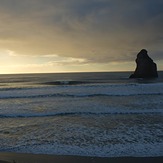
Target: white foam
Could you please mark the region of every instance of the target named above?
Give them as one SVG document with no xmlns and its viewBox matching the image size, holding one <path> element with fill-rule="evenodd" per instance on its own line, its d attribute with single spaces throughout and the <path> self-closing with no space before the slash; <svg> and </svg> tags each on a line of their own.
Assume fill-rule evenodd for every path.
<svg viewBox="0 0 163 163">
<path fill-rule="evenodd" d="M 148 143 L 144 144 L 140 143 L 126 144 L 119 144 L 102 146 L 102 147 L 94 145 L 90 146 L 83 147 L 66 145 L 62 145 L 55 143 L 53 144 L 41 145 L 22 147 L 18 148 L 13 151 L 17 152 L 28 153 L 42 154 L 46 154 L 65 155 L 70 155 L 87 156 L 106 157 L 121 157 L 125 156 L 144 157 L 151 157 L 162 156 L 163 152 L 163 143 Z"/>
<path fill-rule="evenodd" d="M 85 85 L 65 86 L 53 86 L 39 87 L 19 89 L 14 89 L 11 91 L 7 91 L 2 89 L 0 92 L 0 97 L 1 99 L 10 98 L 27 98 L 40 97 L 61 96 L 67 96 L 82 97 L 97 95 L 101 95 L 120 96 L 139 95 L 146 95 L 150 94 L 157 95 L 163 95 L 163 83 L 158 83 L 154 84 L 114 84 L 116 85 L 110 84 L 103 84 Z"/>
<path fill-rule="evenodd" d="M 117 128 L 108 134 L 104 134 L 105 130 L 101 132 L 101 127 L 98 131 L 97 127 L 91 128 L 83 128 L 82 124 L 85 119 L 81 119 L 78 126 L 73 126 L 76 121 L 67 125 L 67 121 L 63 121 L 63 117 L 59 118 L 54 122 L 50 122 L 49 117 L 47 119 L 49 124 L 44 126 L 44 120 L 40 118 L 41 116 L 77 114 L 79 116 L 74 120 L 78 120 L 78 117 L 89 117 L 87 122 L 94 124 L 95 121 L 90 122 L 90 117 L 96 118 L 101 116 L 92 116 L 92 114 L 145 114 L 148 119 L 148 113 L 156 118 L 163 115 L 158 113 L 163 113 L 162 105 L 163 106 L 163 83 L 158 83 L 156 84 L 100 84 L 84 85 L 62 86 L 46 86 L 16 89 L 4 89 L 0 91 L 0 97 L 1 101 L 0 106 L 0 115 L 5 116 L 11 116 L 11 119 L 0 119 L 7 127 L 1 128 L 4 132 L 1 143 L 3 143 L 0 148 L 2 150 L 19 152 L 52 154 L 71 155 L 94 156 L 107 157 L 130 156 L 162 156 L 163 150 L 163 142 L 158 137 L 162 135 L 162 126 L 150 126 L 146 123 L 143 124 L 148 128 L 143 128 L 137 124 L 131 124 L 137 126 L 134 128 L 129 127 L 127 131 L 126 128 L 118 118 L 110 122 L 120 121 L 117 122 L 121 130 L 116 130 Z M 72 131 L 67 132 L 68 137 L 71 132 L 72 134 L 72 138 L 75 131 L 79 139 L 82 138 L 83 143 L 66 145 L 66 143 L 59 143 L 58 140 L 63 136 L 61 141 L 65 142 L 64 135 L 66 131 L 71 129 Z M 19 118 L 15 119 L 13 117 L 17 117 L 21 116 L 27 117 L 38 117 L 36 122 L 37 130 L 33 125 L 36 119 L 30 118 L 28 120 Z M 105 143 L 105 140 L 114 140 L 115 136 L 121 143 Z M 90 143 L 91 139 L 84 138 L 81 134 L 88 134 L 85 136 L 92 136 L 92 137 L 96 143 Z M 47 132 L 53 138 L 45 143 L 41 138 L 46 139 Z M 57 125 L 59 125 L 63 122 L 63 130 L 58 131 Z M 13 133 L 18 134 L 19 131 L 19 141 L 13 136 L 12 138 Z M 22 122 L 24 122 L 25 128 L 17 127 Z M 158 136 L 156 139 L 155 135 L 156 129 L 159 129 Z M 147 135 L 150 141 L 143 141 Z M 101 125 L 105 125 L 102 118 L 100 119 Z M 11 126 L 8 127 L 6 121 L 9 121 Z M 98 144 L 99 140 L 104 142 Z M 34 131 L 32 133 L 32 127 L 34 127 Z M 132 141 L 133 137 L 137 141 Z M 150 127 L 153 129 L 149 132 Z M 129 117 L 126 115 L 121 117 Z M 161 121 L 158 125 L 162 125 Z M 56 126 L 48 126 L 52 124 Z M 30 142 L 32 138 L 34 142 Z M 52 117 L 51 120 L 56 119 Z M 56 133 L 58 136 L 54 137 Z M 8 133 L 9 137 L 6 136 Z M 134 122 L 130 120 L 129 122 Z"/>
</svg>

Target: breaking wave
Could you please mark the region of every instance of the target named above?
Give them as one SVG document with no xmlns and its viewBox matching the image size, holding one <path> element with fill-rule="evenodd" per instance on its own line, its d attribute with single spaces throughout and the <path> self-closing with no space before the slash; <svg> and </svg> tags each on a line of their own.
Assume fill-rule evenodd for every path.
<svg viewBox="0 0 163 163">
<path fill-rule="evenodd" d="M 46 114 L 48 113 L 38 114 L 6 114 L 0 115 L 0 118 L 32 118 L 47 117 L 70 116 L 87 116 L 92 115 L 96 116 L 103 115 L 141 115 L 145 114 L 146 115 L 163 114 L 163 110 L 159 109 L 156 110 L 152 110 L 154 111 L 149 110 L 139 111 L 141 110 L 137 111 L 118 111 L 102 112 L 64 112 L 52 113 Z"/>
<path fill-rule="evenodd" d="M 146 95 L 157 96 L 162 96 L 163 94 L 163 93 L 139 93 L 123 94 L 108 94 L 110 93 L 106 94 L 83 94 L 85 95 L 81 94 L 67 94 L 57 93 L 55 94 L 44 94 L 32 95 L 14 96 L 10 95 L 12 96 L 8 95 L 10 96 L 0 96 L 0 99 L 24 99 L 29 98 L 27 99 L 34 98 L 44 98 L 55 97 L 53 98 L 58 97 L 64 97 L 79 98 L 84 98 L 91 97 L 89 98 L 93 97 L 91 98 L 96 97 L 113 97 L 111 96 L 115 97 L 118 96 L 116 97 L 125 96 L 142 96 Z"/>
<path fill-rule="evenodd" d="M 16 87 L 0 88 L 0 99 L 10 99 L 29 98 L 37 98 L 58 97 L 62 97 L 81 98 L 90 97 L 111 96 L 140 96 L 144 95 L 161 96 L 163 95 L 162 87 L 163 89 L 163 84 L 159 83 L 155 84 L 102 84 L 82 85 L 74 85 L 70 86 L 70 85 L 49 86 L 38 86 L 38 85 L 30 87 Z"/>
</svg>

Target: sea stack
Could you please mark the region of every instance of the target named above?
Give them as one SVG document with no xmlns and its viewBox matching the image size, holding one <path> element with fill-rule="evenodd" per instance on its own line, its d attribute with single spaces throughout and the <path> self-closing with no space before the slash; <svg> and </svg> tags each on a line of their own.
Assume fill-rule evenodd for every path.
<svg viewBox="0 0 163 163">
<path fill-rule="evenodd" d="M 148 50 L 143 49 L 137 54 L 136 63 L 137 64 L 134 74 L 131 75 L 130 78 L 157 78 L 158 76 L 157 70 L 157 66 L 156 63 L 154 63 L 152 59 L 148 56 L 147 51 Z"/>
</svg>

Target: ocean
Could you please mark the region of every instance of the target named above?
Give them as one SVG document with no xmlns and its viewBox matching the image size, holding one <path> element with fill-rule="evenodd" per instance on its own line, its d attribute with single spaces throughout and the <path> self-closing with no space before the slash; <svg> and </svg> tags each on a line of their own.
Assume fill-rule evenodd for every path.
<svg viewBox="0 0 163 163">
<path fill-rule="evenodd" d="M 38 153 L 45 154 L 68 155 L 90 156 L 109 157 L 132 156 L 163 156 L 163 72 L 159 72 L 159 79 L 129 79 L 131 72 L 99 72 L 97 73 L 71 73 L 37 74 L 1 75 L 0 76 L 0 152 L 7 152 Z"/>
</svg>

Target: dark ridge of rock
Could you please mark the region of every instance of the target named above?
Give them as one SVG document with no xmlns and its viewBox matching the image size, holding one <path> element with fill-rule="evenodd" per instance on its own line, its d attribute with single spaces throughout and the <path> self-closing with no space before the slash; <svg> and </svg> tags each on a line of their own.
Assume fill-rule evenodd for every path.
<svg viewBox="0 0 163 163">
<path fill-rule="evenodd" d="M 131 75 L 130 78 L 157 78 L 158 76 L 157 70 L 157 66 L 156 63 L 154 63 L 152 59 L 148 56 L 147 51 L 148 50 L 143 49 L 137 54 L 136 63 L 137 64 L 134 74 Z"/>
</svg>

